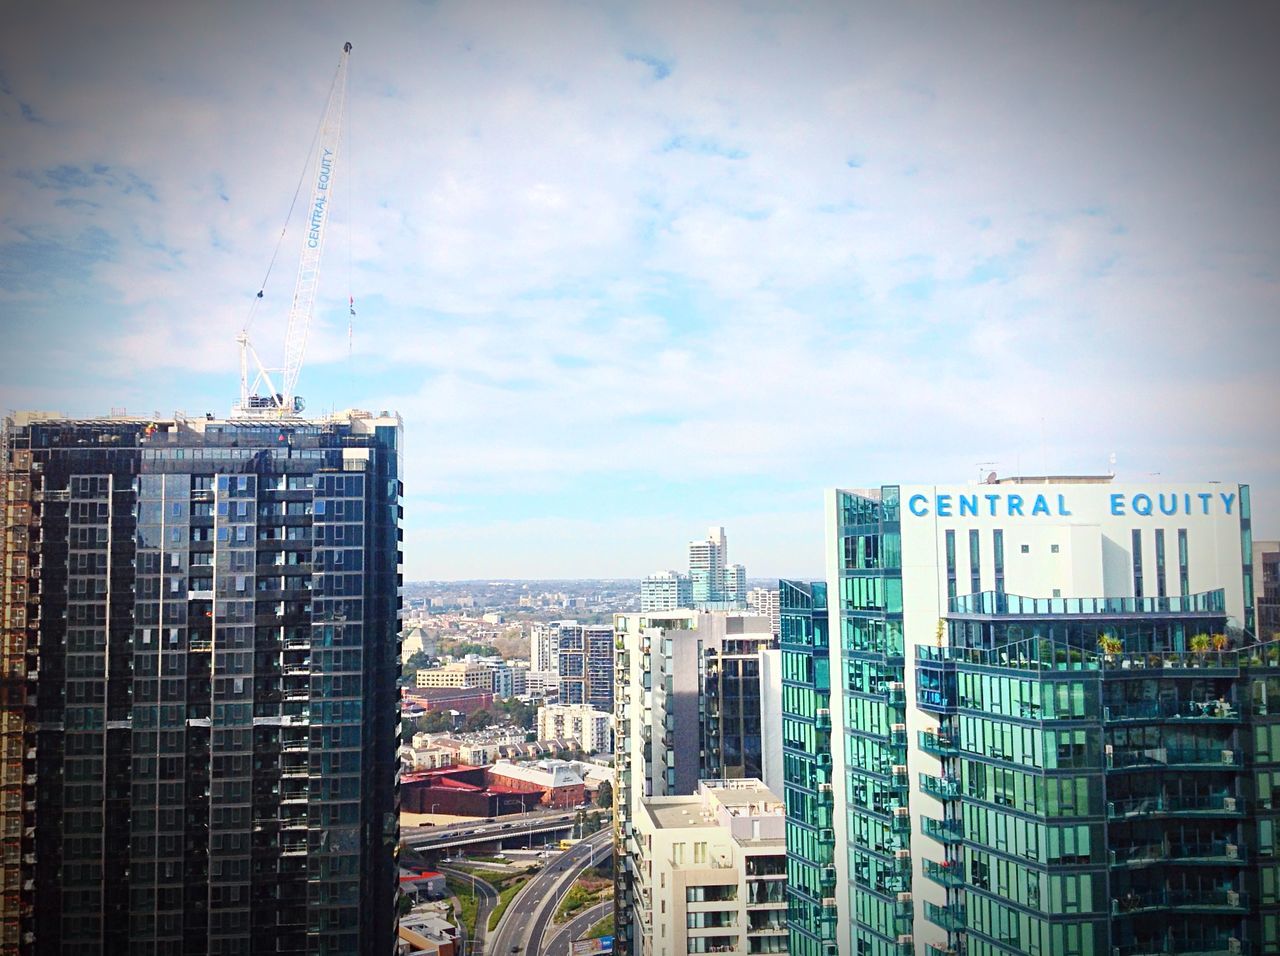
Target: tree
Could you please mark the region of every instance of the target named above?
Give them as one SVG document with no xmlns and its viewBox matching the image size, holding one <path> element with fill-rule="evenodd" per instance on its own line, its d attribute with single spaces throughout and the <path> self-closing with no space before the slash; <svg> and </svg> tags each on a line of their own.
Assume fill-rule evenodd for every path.
<svg viewBox="0 0 1280 956">
<path fill-rule="evenodd" d="M 612 808 L 613 796 L 613 789 L 611 783 L 606 780 L 601 783 L 597 791 L 596 800 L 596 806 L 603 808 Z"/>
<path fill-rule="evenodd" d="M 494 715 L 487 710 L 482 709 L 474 712 L 468 716 L 464 722 L 464 729 L 468 731 L 482 730 L 491 725 L 494 721 Z"/>
<path fill-rule="evenodd" d="M 422 721 L 422 731 L 428 733 L 439 733 L 452 730 L 453 726 L 452 716 L 448 710 L 435 710 L 427 713 Z"/>
</svg>

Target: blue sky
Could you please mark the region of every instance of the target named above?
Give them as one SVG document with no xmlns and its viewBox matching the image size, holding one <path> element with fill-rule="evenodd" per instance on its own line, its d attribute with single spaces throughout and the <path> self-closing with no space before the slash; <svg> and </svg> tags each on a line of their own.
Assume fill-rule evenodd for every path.
<svg viewBox="0 0 1280 956">
<path fill-rule="evenodd" d="M 352 41 L 349 131 L 301 392 L 313 408 L 399 409 L 407 427 L 406 574 L 411 578 L 627 576 L 682 564 L 685 542 L 719 523 L 752 576 L 821 574 L 823 487 L 972 479 L 986 461 L 1003 473 L 1104 472 L 1113 453 L 1122 479 L 1250 481 L 1259 534 L 1280 535 L 1280 444 L 1276 437 L 1280 227 L 1280 68 L 1268 44 L 1279 22 L 1273 5 L 1177 3 L 637 4 L 128 4 L 24 4 L 9 13 L 0 40 L 0 304 L 6 352 L 0 408 L 226 412 L 237 391 L 235 337 L 267 265 L 344 40 Z M 292 226 L 253 332 L 267 362 L 279 359 L 301 232 Z M 347 292 L 358 307 L 348 356 Z"/>
</svg>

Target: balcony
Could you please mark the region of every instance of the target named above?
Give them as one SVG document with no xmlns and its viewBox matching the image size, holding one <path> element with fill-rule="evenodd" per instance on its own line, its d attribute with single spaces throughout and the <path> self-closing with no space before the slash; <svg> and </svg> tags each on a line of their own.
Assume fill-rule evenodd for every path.
<svg viewBox="0 0 1280 956">
<path fill-rule="evenodd" d="M 1222 699 L 1172 701 L 1146 700 L 1107 704 L 1103 709 L 1103 722 L 1164 722 L 1177 723 L 1185 721 L 1221 723 L 1239 723 L 1242 715 L 1234 705 Z"/>
<path fill-rule="evenodd" d="M 958 799 L 960 795 L 959 783 L 956 779 L 949 777 L 938 777 L 928 774 L 921 773 L 919 777 L 920 785 L 922 791 L 940 800 L 948 801 Z"/>
<path fill-rule="evenodd" d="M 953 888 L 965 886 L 967 882 L 964 876 L 961 866 L 954 864 L 950 865 L 931 860 L 924 860 L 924 873 L 925 877 L 946 888 Z"/>
<path fill-rule="evenodd" d="M 1206 769 L 1213 770 L 1240 767 L 1242 753 L 1237 749 L 1212 746 L 1206 747 L 1184 748 L 1156 747 L 1152 748 L 1115 750 L 1107 754 L 1107 767 L 1114 770 L 1139 770 L 1157 768 Z"/>
<path fill-rule="evenodd" d="M 1247 913 L 1249 909 L 1249 895 L 1232 890 L 1215 890 L 1203 892 L 1173 891 L 1156 890 L 1151 892 L 1141 893 L 1131 891 L 1112 901 L 1112 916 L 1127 916 L 1160 910 Z"/>
<path fill-rule="evenodd" d="M 1207 939 L 1192 939 L 1171 937 L 1155 938 L 1113 947 L 1112 952 L 1113 956 L 1251 956 L 1253 950 L 1250 943 L 1231 937 Z"/>
<path fill-rule="evenodd" d="M 1238 817 L 1244 815 L 1245 801 L 1238 797 L 1222 794 L 1160 795 L 1109 802 L 1107 808 L 1107 817 L 1112 820 L 1168 815 L 1192 815 Z"/>
<path fill-rule="evenodd" d="M 965 930 L 965 909 L 962 905 L 954 904 L 942 906 L 926 901 L 924 906 L 925 916 L 927 920 L 949 932 L 959 932 Z"/>
<path fill-rule="evenodd" d="M 930 731 L 919 731 L 918 736 L 919 748 L 930 754 L 939 758 L 946 758 L 956 756 L 958 752 L 958 748 L 954 739 L 951 735 Z"/>
<path fill-rule="evenodd" d="M 1194 865 L 1198 864 L 1220 866 L 1243 865 L 1247 862 L 1245 848 L 1237 844 L 1223 841 L 1214 841 L 1205 843 L 1183 844 L 1161 843 L 1138 845 L 1115 849 L 1109 852 L 1110 866 L 1133 868 L 1163 864 Z"/>
<path fill-rule="evenodd" d="M 926 816 L 921 818 L 922 822 L 922 830 L 925 835 L 946 845 L 954 845 L 960 843 L 963 839 L 963 827 L 960 820 L 939 820 Z"/>
</svg>

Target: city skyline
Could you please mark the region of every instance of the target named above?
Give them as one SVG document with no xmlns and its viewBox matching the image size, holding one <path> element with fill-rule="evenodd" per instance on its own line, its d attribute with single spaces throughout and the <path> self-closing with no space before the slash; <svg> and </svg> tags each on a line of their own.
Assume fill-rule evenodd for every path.
<svg viewBox="0 0 1280 956">
<path fill-rule="evenodd" d="M 405 575 L 407 579 L 637 577 L 681 563 L 683 543 L 711 523 L 731 529 L 735 555 L 754 575 L 815 579 L 822 574 L 822 489 L 900 477 L 963 481 L 985 474 L 1106 473 L 1131 481 L 1239 480 L 1253 485 L 1259 538 L 1279 537 L 1280 455 L 1266 440 L 1276 344 L 1280 123 L 1268 107 L 1278 74 L 1267 47 L 1278 14 L 1264 5 L 1027 7 L 990 3 L 960 8 L 757 7 L 381 6 L 370 13 L 321 4 L 221 13 L 151 5 L 22 7 L 0 37 L 0 301 L 9 355 L 0 407 L 98 415 L 113 407 L 224 416 L 236 394 L 235 335 L 261 282 L 343 42 L 352 41 L 349 129 L 315 325 L 299 387 L 312 413 L 348 407 L 398 411 L 406 418 Z M 301 230 L 286 236 L 253 334 L 268 363 L 278 357 Z M 356 299 L 348 360 L 348 295 Z"/>
</svg>

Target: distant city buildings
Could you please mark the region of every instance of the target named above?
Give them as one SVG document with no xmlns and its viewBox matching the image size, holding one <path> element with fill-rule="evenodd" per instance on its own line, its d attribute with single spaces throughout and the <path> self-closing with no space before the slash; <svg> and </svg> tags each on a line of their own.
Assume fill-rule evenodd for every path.
<svg viewBox="0 0 1280 956">
<path fill-rule="evenodd" d="M 662 956 L 682 956 L 689 953 L 787 953 L 787 859 L 783 802 L 757 779 L 703 780 L 693 795 L 652 797 L 638 800 L 632 824 L 635 845 L 643 854 L 628 860 L 635 878 L 627 907 L 625 952 Z"/>
<path fill-rule="evenodd" d="M 417 671 L 415 682 L 418 688 L 469 688 L 493 692 L 493 668 L 475 661 L 462 661 L 431 668 L 422 668 Z"/>
<path fill-rule="evenodd" d="M 1253 557 L 1256 634 L 1262 639 L 1280 638 L 1280 541 L 1260 541 L 1253 541 Z"/>
<path fill-rule="evenodd" d="M 0 625 L 0 761 L 0 951 L 16 952 L 388 953 L 395 944 L 399 638 L 398 596 L 401 428 L 399 418 L 347 412 L 313 420 L 73 418 L 28 413 L 5 421 L 0 443 L 4 610 Z"/>
<path fill-rule="evenodd" d="M 640 611 L 667 611 L 683 608 L 731 610 L 745 608 L 747 598 L 746 568 L 739 564 L 728 564 L 727 541 L 723 527 L 711 527 L 706 539 L 693 541 L 688 544 L 688 572 L 662 571 L 641 580 Z"/>
<path fill-rule="evenodd" d="M 1255 642 L 1254 586 L 1259 570 L 1252 546 L 1250 490 L 1244 485 L 1122 485 L 1103 477 L 1014 479 L 973 486 L 898 486 L 828 493 L 827 584 L 782 583 L 783 723 L 791 882 L 791 952 L 805 956 L 920 953 L 1043 954 L 1265 953 L 1280 945 L 1280 906 L 1270 890 L 1279 808 L 1272 782 L 1280 780 L 1280 645 Z"/>
</svg>

